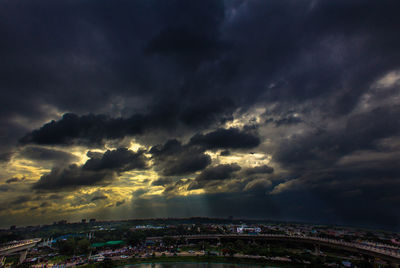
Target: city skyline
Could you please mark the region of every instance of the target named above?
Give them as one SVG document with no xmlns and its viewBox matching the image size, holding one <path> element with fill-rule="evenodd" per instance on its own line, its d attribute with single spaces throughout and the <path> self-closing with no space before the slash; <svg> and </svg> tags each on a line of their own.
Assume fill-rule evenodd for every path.
<svg viewBox="0 0 400 268">
<path fill-rule="evenodd" d="M 82 219 L 119 220 L 142 218 L 228 217 L 321 223 L 400 230 L 400 53 L 399 18 L 400 2 L 391 0 L 283 1 L 215 1 L 55 1 L 43 0 L 34 3 L 26 1 L 5 1 L 0 4 L 1 59 L 0 88 L 0 227 L 35 225 L 62 220 L 78 221 Z"/>
</svg>

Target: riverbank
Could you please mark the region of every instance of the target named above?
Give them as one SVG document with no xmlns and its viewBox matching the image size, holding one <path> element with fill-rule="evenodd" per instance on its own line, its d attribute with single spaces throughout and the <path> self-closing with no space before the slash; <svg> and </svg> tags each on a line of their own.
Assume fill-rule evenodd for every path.
<svg viewBox="0 0 400 268">
<path fill-rule="evenodd" d="M 304 264 L 298 264 L 279 261 L 275 261 L 273 262 L 264 260 L 248 258 L 238 257 L 207 256 L 179 256 L 167 257 L 154 257 L 142 259 L 137 259 L 115 260 L 109 262 L 107 267 L 115 267 L 120 266 L 141 264 L 150 263 L 219 263 L 240 264 L 262 266 L 289 268 L 306 267 L 311 267 L 310 265 Z M 100 263 L 97 263 L 85 265 L 80 267 L 85 267 L 89 268 L 94 267 L 105 267 L 104 262 Z"/>
</svg>

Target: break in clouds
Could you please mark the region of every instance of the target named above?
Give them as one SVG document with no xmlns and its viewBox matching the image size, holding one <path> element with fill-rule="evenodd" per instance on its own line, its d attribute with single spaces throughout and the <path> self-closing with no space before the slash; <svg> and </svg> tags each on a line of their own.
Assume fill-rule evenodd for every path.
<svg viewBox="0 0 400 268">
<path fill-rule="evenodd" d="M 399 2 L 394 0 L 282 1 L 182 1 L 117 1 L 6 1 L 0 4 L 1 65 L 0 70 L 0 166 L 0 225 L 41 223 L 64 219 L 75 220 L 87 215 L 102 219 L 117 219 L 151 217 L 226 216 L 332 223 L 399 229 L 400 184 L 400 67 Z"/>
</svg>

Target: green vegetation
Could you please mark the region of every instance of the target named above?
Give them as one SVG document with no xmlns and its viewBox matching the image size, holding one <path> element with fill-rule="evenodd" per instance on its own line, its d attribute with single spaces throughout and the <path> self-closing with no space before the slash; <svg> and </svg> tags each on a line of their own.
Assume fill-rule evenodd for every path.
<svg viewBox="0 0 400 268">
<path fill-rule="evenodd" d="M 64 255 L 69 255 L 67 256 L 78 254 L 87 254 L 90 250 L 90 241 L 85 238 L 69 238 L 66 240 L 61 240 L 57 241 L 57 247 L 59 248 L 59 252 Z"/>
<path fill-rule="evenodd" d="M 63 255 L 60 255 L 56 256 L 50 259 L 49 261 L 53 263 L 58 263 L 65 262 L 68 258 L 68 256 Z"/>
</svg>

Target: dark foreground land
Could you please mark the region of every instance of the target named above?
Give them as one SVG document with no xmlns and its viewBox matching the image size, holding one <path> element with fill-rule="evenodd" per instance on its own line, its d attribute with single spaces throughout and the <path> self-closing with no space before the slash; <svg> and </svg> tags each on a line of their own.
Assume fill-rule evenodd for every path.
<svg viewBox="0 0 400 268">
<path fill-rule="evenodd" d="M 39 238 L 40 242 L 28 251 L 23 262 L 20 258 L 21 252 L 5 256 L 2 261 L 5 267 L 70 267 L 74 266 L 91 267 L 116 267 L 130 264 L 176 262 L 201 263 L 229 263 L 279 267 L 392 267 L 393 263 L 373 256 L 322 245 L 317 247 L 312 243 L 258 239 L 268 235 L 279 235 L 291 237 L 306 237 L 327 239 L 366 246 L 390 252 L 400 253 L 400 234 L 395 232 L 336 226 L 329 226 L 295 223 L 199 218 L 188 219 L 160 219 L 125 221 L 78 223 L 57 222 L 52 225 L 33 226 L 0 230 L 0 243 L 15 243 L 24 239 Z M 207 237 L 212 235 L 225 237 L 220 239 L 193 238 L 193 236 Z"/>
</svg>

